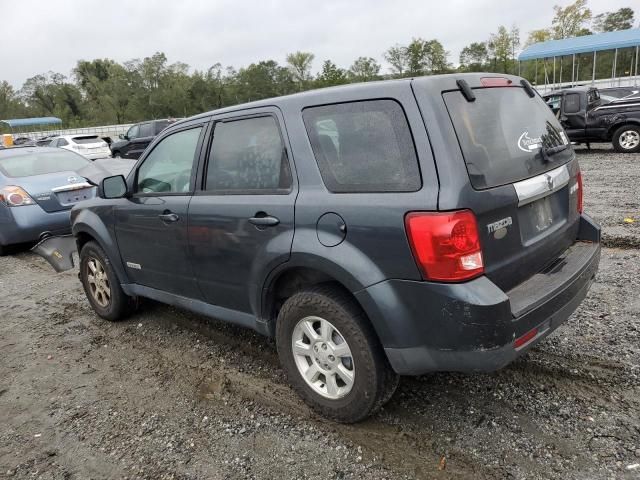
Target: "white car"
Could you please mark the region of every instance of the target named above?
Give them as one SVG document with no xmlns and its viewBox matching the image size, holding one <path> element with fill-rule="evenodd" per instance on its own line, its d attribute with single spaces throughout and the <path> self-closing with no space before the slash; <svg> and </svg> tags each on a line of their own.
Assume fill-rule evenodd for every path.
<svg viewBox="0 0 640 480">
<path fill-rule="evenodd" d="M 96 135 L 66 135 L 62 136 L 58 136 L 51 140 L 49 146 L 66 149 L 77 153 L 90 160 L 107 157 L 111 157 L 111 152 L 107 143 Z"/>
</svg>

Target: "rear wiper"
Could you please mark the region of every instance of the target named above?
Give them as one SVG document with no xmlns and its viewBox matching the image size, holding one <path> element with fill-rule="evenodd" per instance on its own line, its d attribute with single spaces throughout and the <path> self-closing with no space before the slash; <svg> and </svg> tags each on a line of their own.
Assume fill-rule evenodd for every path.
<svg viewBox="0 0 640 480">
<path fill-rule="evenodd" d="M 550 157 L 555 154 L 565 150 L 569 148 L 569 144 L 562 144 L 564 145 L 560 145 L 552 147 L 542 147 L 540 151 L 540 152 L 544 160 L 548 162 L 551 160 Z"/>
</svg>

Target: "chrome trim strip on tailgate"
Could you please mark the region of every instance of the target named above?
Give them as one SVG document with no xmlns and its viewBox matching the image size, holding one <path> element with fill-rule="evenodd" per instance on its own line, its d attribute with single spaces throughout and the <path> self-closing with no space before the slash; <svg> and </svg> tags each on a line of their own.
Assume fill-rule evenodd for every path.
<svg viewBox="0 0 640 480">
<path fill-rule="evenodd" d="M 55 193 L 77 190 L 85 188 L 89 188 L 95 186 L 87 182 L 81 182 L 83 183 L 78 183 L 65 185 L 63 186 L 57 187 L 50 189 Z"/>
<path fill-rule="evenodd" d="M 519 200 L 518 206 L 522 206 L 544 197 L 559 190 L 568 184 L 570 177 L 567 166 L 564 165 L 560 167 L 542 174 L 513 184 Z"/>
</svg>

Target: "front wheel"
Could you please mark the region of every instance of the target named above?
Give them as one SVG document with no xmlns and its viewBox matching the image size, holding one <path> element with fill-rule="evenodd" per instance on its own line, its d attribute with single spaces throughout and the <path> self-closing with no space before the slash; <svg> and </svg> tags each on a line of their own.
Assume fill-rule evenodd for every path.
<svg viewBox="0 0 640 480">
<path fill-rule="evenodd" d="M 348 294 L 331 286 L 320 286 L 296 293 L 286 301 L 278 315 L 276 330 L 276 342 L 281 363 L 292 386 L 307 404 L 322 415 L 336 421 L 350 423 L 362 420 L 377 410 L 391 397 L 398 383 L 398 377 L 391 368 L 373 330 L 361 308 Z"/>
<path fill-rule="evenodd" d="M 95 241 L 89 241 L 82 247 L 80 254 L 80 278 L 87 297 L 94 311 L 101 317 L 110 321 L 117 321 L 123 319 L 135 310 L 136 299 L 128 296 L 123 291 L 113 268 L 108 258 L 100 246 Z"/>
<path fill-rule="evenodd" d="M 635 153 L 640 152 L 640 127 L 633 125 L 626 125 L 621 127 L 614 132 L 612 140 L 614 148 L 617 152 L 628 153 Z"/>
<path fill-rule="evenodd" d="M 118 159 L 122 158 L 120 152 L 116 152 L 118 151 L 112 153 L 112 158 L 114 158 Z"/>
</svg>

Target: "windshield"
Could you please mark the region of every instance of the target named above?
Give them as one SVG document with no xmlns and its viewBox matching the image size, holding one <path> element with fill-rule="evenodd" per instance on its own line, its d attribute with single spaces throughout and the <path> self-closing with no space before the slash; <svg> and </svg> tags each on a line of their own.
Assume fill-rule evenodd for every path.
<svg viewBox="0 0 640 480">
<path fill-rule="evenodd" d="M 77 171 L 87 166 L 91 162 L 76 154 L 62 149 L 58 151 L 35 150 L 25 154 L 21 152 L 17 155 L 11 156 L 0 155 L 0 169 L 5 176 L 14 177 L 22 177 L 68 171 Z"/>
<path fill-rule="evenodd" d="M 473 89 L 477 100 L 468 103 L 460 91 L 445 92 L 443 96 L 456 132 L 473 187 L 479 189 L 489 188 L 511 183 L 534 176 L 557 167 L 573 158 L 574 153 L 570 148 L 547 155 L 546 149 L 569 144 L 568 139 L 551 110 L 540 97 L 529 98 L 524 89 L 517 87 Z"/>
</svg>

